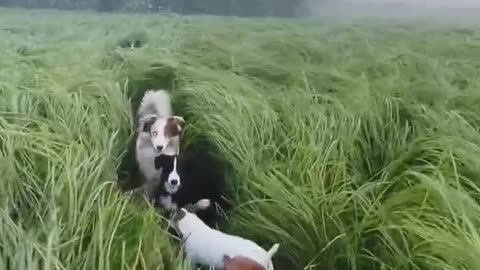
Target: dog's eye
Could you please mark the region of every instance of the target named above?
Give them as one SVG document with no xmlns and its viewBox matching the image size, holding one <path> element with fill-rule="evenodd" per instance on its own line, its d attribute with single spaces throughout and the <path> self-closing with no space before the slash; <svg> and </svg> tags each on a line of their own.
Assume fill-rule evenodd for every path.
<svg viewBox="0 0 480 270">
<path fill-rule="evenodd" d="M 158 132 L 155 131 L 151 132 L 151 135 L 154 137 L 158 136 L 157 135 L 157 133 Z"/>
</svg>

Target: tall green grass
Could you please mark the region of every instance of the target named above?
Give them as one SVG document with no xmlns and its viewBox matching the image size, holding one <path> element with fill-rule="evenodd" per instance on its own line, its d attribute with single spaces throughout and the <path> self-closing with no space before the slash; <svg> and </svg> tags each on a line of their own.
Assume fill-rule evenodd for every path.
<svg viewBox="0 0 480 270">
<path fill-rule="evenodd" d="M 274 260 L 276 269 L 453 269 L 478 269 L 480 265 L 479 115 L 480 35 L 477 29 L 454 26 L 417 25 L 413 22 L 392 24 L 364 22 L 348 24 L 322 23 L 317 21 L 253 20 L 201 17 L 167 17 L 136 15 L 98 15 L 91 13 L 9 10 L 0 10 L 0 89 L 1 93 L 0 108 L 0 269 L 57 269 L 187 269 L 178 240 L 166 234 L 167 223 L 151 209 L 119 192 L 115 184 L 115 171 L 131 133 L 132 115 L 139 97 L 150 87 L 164 87 L 172 90 L 176 110 L 188 120 L 185 136 L 190 143 L 206 136 L 214 146 L 211 152 L 226 161 L 235 207 L 222 230 L 253 239 L 267 249 L 275 242 L 282 244 Z M 140 37 L 148 46 L 133 51 L 116 48 L 120 41 Z"/>
</svg>

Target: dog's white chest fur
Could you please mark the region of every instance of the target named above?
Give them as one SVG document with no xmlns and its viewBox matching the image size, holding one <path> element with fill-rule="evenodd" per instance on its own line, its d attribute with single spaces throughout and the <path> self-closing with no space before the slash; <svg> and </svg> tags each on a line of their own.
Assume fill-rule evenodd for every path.
<svg viewBox="0 0 480 270">
<path fill-rule="evenodd" d="M 172 200 L 172 196 L 170 195 L 161 195 L 159 201 L 159 202 L 162 207 L 163 208 L 169 210 L 174 210 L 178 207 L 177 206 Z"/>
<path fill-rule="evenodd" d="M 138 164 L 147 181 L 151 181 L 160 177 L 161 172 L 160 168 L 158 171 L 155 167 L 155 159 L 159 154 L 151 145 L 150 141 L 150 137 L 148 133 L 141 133 L 138 135 L 136 149 L 135 153 Z"/>
</svg>

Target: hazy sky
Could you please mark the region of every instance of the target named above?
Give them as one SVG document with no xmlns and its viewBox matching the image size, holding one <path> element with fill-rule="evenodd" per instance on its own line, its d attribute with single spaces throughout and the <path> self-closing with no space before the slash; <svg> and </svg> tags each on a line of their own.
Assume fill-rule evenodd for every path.
<svg viewBox="0 0 480 270">
<path fill-rule="evenodd" d="M 314 0 L 308 0 L 310 12 L 314 15 L 323 16 L 344 17 L 348 18 L 358 16 L 365 16 L 407 18 L 420 16 L 439 17 L 443 19 L 450 18 L 455 20 L 469 18 L 473 17 L 476 18 L 480 15 L 480 0 L 338 0 L 334 1 Z M 325 3 L 329 3 L 328 8 L 325 8 Z"/>
<path fill-rule="evenodd" d="M 349 0 L 347 1 L 356 2 L 363 2 L 386 3 L 400 3 L 417 4 L 431 6 L 456 6 L 461 7 L 476 6 L 480 6 L 480 0 Z"/>
</svg>

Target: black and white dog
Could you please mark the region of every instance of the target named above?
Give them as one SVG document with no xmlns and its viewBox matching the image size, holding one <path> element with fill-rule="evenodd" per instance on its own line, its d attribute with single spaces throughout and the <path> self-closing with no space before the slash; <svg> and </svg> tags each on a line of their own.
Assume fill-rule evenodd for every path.
<svg viewBox="0 0 480 270">
<path fill-rule="evenodd" d="M 156 200 L 159 207 L 169 210 L 175 210 L 188 204 L 192 204 L 202 199 L 209 199 L 214 204 L 226 211 L 229 207 L 226 200 L 227 194 L 225 179 L 225 175 L 222 164 L 209 155 L 203 144 L 202 146 L 193 146 L 178 155 L 173 156 L 163 155 L 155 158 L 156 166 L 162 167 L 160 184 L 156 194 Z M 215 207 L 211 207 L 206 210 L 199 213 L 199 217 L 211 227 L 217 220 L 217 213 Z"/>
</svg>

